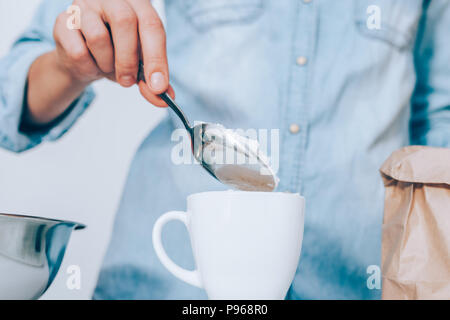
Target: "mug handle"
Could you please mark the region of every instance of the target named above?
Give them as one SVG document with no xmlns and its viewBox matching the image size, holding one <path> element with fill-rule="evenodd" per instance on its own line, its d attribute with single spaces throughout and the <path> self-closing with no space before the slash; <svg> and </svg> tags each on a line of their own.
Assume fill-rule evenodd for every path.
<svg viewBox="0 0 450 320">
<path fill-rule="evenodd" d="M 154 249 L 157 255 L 161 262 L 168 271 L 170 271 L 173 275 L 189 284 L 197 287 L 202 288 L 202 285 L 199 271 L 196 269 L 191 271 L 183 268 L 174 263 L 170 258 L 165 251 L 163 247 L 161 238 L 163 226 L 168 222 L 172 220 L 178 220 L 184 223 L 187 228 L 187 216 L 185 212 L 179 211 L 171 211 L 164 214 L 158 218 L 153 228 L 152 236 L 153 244 Z"/>
</svg>

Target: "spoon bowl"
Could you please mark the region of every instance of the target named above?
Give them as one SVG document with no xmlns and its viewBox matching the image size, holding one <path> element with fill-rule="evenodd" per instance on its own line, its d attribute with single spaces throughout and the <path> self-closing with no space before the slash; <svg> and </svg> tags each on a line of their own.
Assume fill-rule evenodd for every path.
<svg viewBox="0 0 450 320">
<path fill-rule="evenodd" d="M 240 190 L 247 191 L 262 191 L 267 192 L 274 191 L 278 183 L 278 179 L 270 166 L 267 158 L 262 154 L 256 141 L 249 138 L 239 135 L 219 124 L 200 122 L 193 127 L 182 110 L 173 99 L 169 96 L 167 92 L 158 95 L 175 113 L 179 118 L 190 135 L 192 147 L 192 151 L 195 158 L 210 175 L 219 181 Z M 141 62 L 138 78 L 143 81 L 145 81 L 143 74 L 143 66 Z"/>
<path fill-rule="evenodd" d="M 166 93 L 159 95 L 177 115 L 180 119 L 191 137 L 192 149 L 195 158 L 202 166 L 212 176 L 221 182 L 240 190 L 247 191 L 260 191 L 269 192 L 274 190 L 278 183 L 278 179 L 271 168 L 268 159 L 262 154 L 256 141 L 244 136 L 239 135 L 219 124 L 201 122 L 192 127 L 184 113 L 171 97 Z"/>
</svg>

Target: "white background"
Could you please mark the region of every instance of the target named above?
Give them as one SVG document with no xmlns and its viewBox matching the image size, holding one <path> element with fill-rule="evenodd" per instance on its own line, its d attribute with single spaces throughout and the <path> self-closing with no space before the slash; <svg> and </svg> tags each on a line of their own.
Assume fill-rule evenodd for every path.
<svg viewBox="0 0 450 320">
<path fill-rule="evenodd" d="M 78 221 L 89 225 L 86 230 L 74 232 L 72 237 L 61 269 L 54 283 L 42 299 L 89 299 L 95 286 L 101 262 L 110 236 L 114 215 L 118 205 L 130 162 L 141 141 L 163 116 L 165 111 L 151 106 L 140 96 L 137 88 L 124 89 L 113 83 L 106 81 L 101 81 L 95 84 L 97 98 L 86 113 L 64 137 L 55 143 L 48 143 L 21 154 L 14 154 L 0 149 L 0 212 L 27 214 Z M 0 56 L 6 55 L 12 42 L 18 35 L 28 25 L 39 0 L 0 1 Z M 81 269 L 81 290 L 69 290 L 66 286 L 67 275 L 66 270 L 69 265 L 79 265 Z"/>
</svg>

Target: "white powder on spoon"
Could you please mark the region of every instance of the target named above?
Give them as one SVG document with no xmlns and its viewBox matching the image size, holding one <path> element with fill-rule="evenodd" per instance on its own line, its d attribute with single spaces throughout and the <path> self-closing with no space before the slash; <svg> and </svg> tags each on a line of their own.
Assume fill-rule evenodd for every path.
<svg viewBox="0 0 450 320">
<path fill-rule="evenodd" d="M 259 144 L 256 140 L 238 134 L 219 125 L 217 125 L 208 132 L 204 133 L 207 142 L 203 147 L 203 161 L 214 168 L 214 173 L 218 180 L 225 184 L 244 191 L 260 191 L 269 192 L 274 191 L 279 181 L 269 164 L 268 158 L 264 155 L 260 149 Z"/>
</svg>

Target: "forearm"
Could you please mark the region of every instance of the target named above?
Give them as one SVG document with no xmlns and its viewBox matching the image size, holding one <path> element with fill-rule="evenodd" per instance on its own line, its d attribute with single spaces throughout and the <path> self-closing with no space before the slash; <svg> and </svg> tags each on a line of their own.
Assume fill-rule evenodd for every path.
<svg viewBox="0 0 450 320">
<path fill-rule="evenodd" d="M 26 125 L 39 126 L 48 124 L 64 113 L 74 100 L 78 98 L 85 88 L 90 83 L 84 83 L 76 79 L 61 66 L 57 62 L 56 52 L 52 51 L 41 56 L 34 61 L 30 68 L 28 76 L 28 82 L 24 110 L 24 116 L 23 120 Z"/>
</svg>

